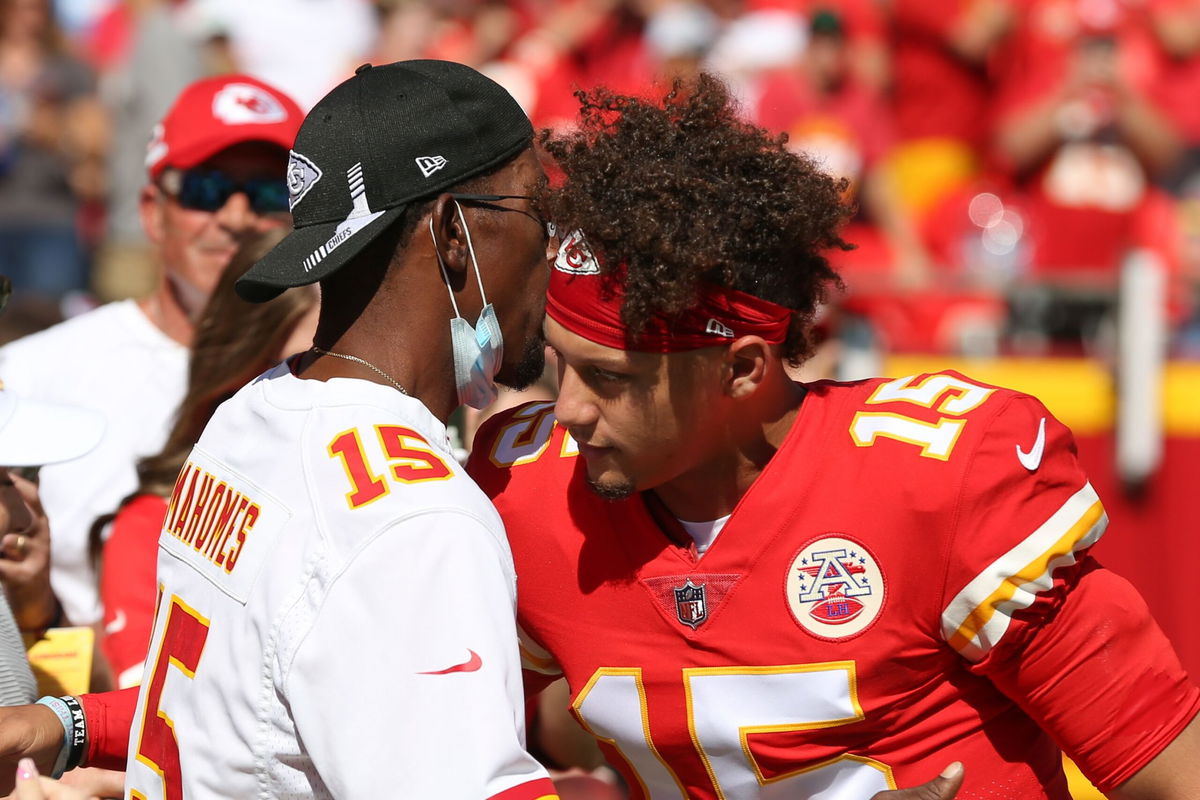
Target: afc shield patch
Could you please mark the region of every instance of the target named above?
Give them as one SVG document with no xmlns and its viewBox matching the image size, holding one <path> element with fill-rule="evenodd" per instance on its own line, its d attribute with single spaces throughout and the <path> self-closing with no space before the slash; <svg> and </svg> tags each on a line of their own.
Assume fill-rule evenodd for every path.
<svg viewBox="0 0 1200 800">
<path fill-rule="evenodd" d="M 708 612 L 706 598 L 706 584 L 695 585 L 689 578 L 682 587 L 674 587 L 674 592 L 677 618 L 682 623 L 689 626 L 694 630 L 708 618 Z"/>
<path fill-rule="evenodd" d="M 848 638 L 863 632 L 873 624 L 882 610 L 886 595 L 885 579 L 877 560 L 865 546 L 841 533 L 828 533 L 810 542 L 801 548 L 790 564 L 785 584 L 786 601 L 795 621 L 808 632 L 821 639 L 836 640 Z"/>
</svg>

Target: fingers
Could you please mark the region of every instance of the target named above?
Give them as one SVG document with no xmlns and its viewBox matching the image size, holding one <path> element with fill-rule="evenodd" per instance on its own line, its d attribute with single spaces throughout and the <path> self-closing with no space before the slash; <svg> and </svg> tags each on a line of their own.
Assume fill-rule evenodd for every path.
<svg viewBox="0 0 1200 800">
<path fill-rule="evenodd" d="M 20 565 L 29 558 L 40 544 L 33 533 L 29 530 L 22 532 L 9 532 L 0 537 L 0 560 L 0 571 L 15 572 L 26 572 Z"/>
<path fill-rule="evenodd" d="M 28 758 L 24 758 L 19 761 L 16 773 L 16 785 L 12 796 L 17 800 L 43 800 L 46 796 L 42 789 L 37 769 L 32 760 Z"/>
<path fill-rule="evenodd" d="M 26 504 L 33 513 L 35 517 L 44 517 L 44 512 L 40 498 L 37 484 L 19 475 L 10 473 L 10 476 L 13 481 L 15 487 Z"/>
<path fill-rule="evenodd" d="M 881 792 L 873 796 L 872 800 L 952 800 L 962 786 L 965 774 L 963 766 L 960 762 L 954 762 L 946 767 L 938 777 L 917 787 Z"/>
<path fill-rule="evenodd" d="M 15 789 L 11 796 L 15 800 L 94 800 L 94 796 L 45 777 L 40 777 L 32 759 L 22 758 L 18 765 Z"/>
<path fill-rule="evenodd" d="M 0 537 L 0 552 L 2 552 L 4 558 L 17 561 L 23 560 L 28 553 L 29 549 L 30 537 L 24 533 L 8 533 Z"/>
</svg>

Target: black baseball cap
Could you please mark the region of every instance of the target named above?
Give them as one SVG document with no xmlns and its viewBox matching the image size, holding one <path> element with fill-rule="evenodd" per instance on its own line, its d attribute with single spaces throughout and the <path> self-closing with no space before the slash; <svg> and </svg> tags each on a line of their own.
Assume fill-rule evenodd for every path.
<svg viewBox="0 0 1200 800">
<path fill-rule="evenodd" d="M 411 201 L 431 196 L 509 161 L 532 143 L 532 125 L 520 106 L 503 87 L 468 66 L 448 61 L 412 60 L 374 67 L 365 65 L 316 104 L 302 123 L 290 155 L 286 176 L 294 230 L 235 283 L 238 294 L 247 301 L 262 302 L 277 296 L 286 288 L 314 283 L 340 269 L 400 216 Z"/>
</svg>

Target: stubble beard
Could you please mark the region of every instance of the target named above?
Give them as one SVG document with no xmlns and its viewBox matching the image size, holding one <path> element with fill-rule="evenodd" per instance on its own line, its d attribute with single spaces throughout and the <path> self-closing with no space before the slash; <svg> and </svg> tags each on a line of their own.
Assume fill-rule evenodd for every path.
<svg viewBox="0 0 1200 800">
<path fill-rule="evenodd" d="M 613 482 L 602 482 L 588 478 L 586 483 L 593 492 L 606 501 L 615 502 L 624 500 L 632 496 L 636 492 L 636 487 L 631 481 L 625 480 Z"/>
<path fill-rule="evenodd" d="M 543 375 L 545 368 L 545 339 L 539 334 L 526 340 L 523 346 L 519 360 L 510 370 L 504 369 L 497 377 L 497 381 L 509 388 L 515 390 L 523 390 L 537 382 Z"/>
</svg>

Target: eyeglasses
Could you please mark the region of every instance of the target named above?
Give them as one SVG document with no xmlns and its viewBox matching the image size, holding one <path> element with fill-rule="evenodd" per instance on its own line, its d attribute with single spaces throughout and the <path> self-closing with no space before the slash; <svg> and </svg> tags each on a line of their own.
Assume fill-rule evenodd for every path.
<svg viewBox="0 0 1200 800">
<path fill-rule="evenodd" d="M 161 183 L 162 188 L 184 208 L 209 212 L 214 212 L 222 208 L 234 194 L 240 192 L 245 194 L 253 211 L 258 214 L 275 214 L 289 211 L 287 186 L 283 179 L 259 178 L 236 181 L 221 171 L 192 169 L 184 171 L 173 170 L 164 173 Z"/>
<path fill-rule="evenodd" d="M 451 193 L 451 197 L 459 201 L 466 202 L 494 210 L 505 211 L 520 213 L 534 220 L 542 227 L 544 237 L 547 241 L 555 236 L 557 232 L 555 224 L 525 209 L 513 208 L 497 204 L 497 201 L 509 199 L 520 199 L 532 201 L 534 197 L 523 195 L 458 194 Z"/>
</svg>

